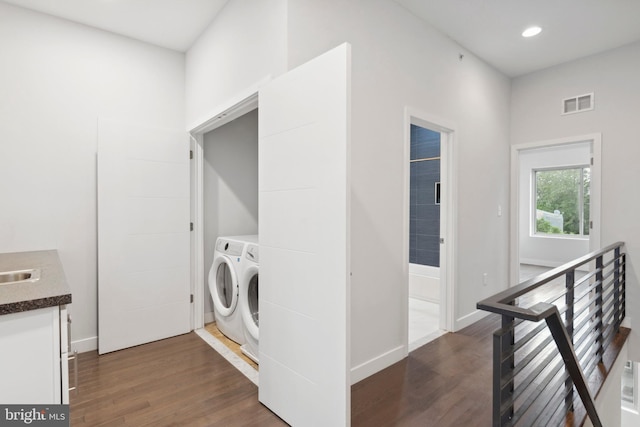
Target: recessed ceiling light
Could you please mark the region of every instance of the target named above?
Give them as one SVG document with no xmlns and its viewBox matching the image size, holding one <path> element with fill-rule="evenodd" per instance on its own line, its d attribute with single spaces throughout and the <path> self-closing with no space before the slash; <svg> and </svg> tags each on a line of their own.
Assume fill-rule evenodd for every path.
<svg viewBox="0 0 640 427">
<path fill-rule="evenodd" d="M 539 34 L 542 30 L 541 27 L 537 26 L 533 26 L 526 29 L 522 32 L 522 36 L 525 37 L 532 37 Z"/>
</svg>

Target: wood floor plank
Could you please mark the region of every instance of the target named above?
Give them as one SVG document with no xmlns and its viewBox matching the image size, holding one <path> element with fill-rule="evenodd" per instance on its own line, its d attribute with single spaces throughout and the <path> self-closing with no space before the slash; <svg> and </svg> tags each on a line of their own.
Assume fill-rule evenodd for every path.
<svg viewBox="0 0 640 427">
<path fill-rule="evenodd" d="M 258 425 L 271 426 L 285 426 L 284 422 L 258 402 L 257 387 L 193 332 L 176 337 L 100 356 L 95 352 L 79 354 L 78 393 L 71 395 L 71 426 L 167 426 L 171 425 L 242 426 Z"/>
</svg>

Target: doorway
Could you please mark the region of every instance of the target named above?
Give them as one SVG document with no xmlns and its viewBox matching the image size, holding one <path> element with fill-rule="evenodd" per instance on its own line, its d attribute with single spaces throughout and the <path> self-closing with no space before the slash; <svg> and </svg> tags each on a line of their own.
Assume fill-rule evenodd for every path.
<svg viewBox="0 0 640 427">
<path fill-rule="evenodd" d="M 600 134 L 595 134 L 527 144 L 512 147 L 512 237 L 511 282 L 512 286 L 588 253 L 600 247 Z"/>
<path fill-rule="evenodd" d="M 209 120 L 191 130 L 192 146 L 191 208 L 193 229 L 191 243 L 192 262 L 193 314 L 194 319 L 193 326 L 196 330 L 204 328 L 205 323 L 213 322 L 212 307 L 207 286 L 207 270 L 211 264 L 212 251 L 205 246 L 210 245 L 210 237 L 205 239 L 206 229 L 211 227 L 211 222 L 206 228 L 205 195 L 205 135 L 210 133 L 237 119 L 250 113 L 258 108 L 258 96 L 257 89 L 252 89 L 238 100 L 231 101 L 227 107 L 222 109 Z"/>
<path fill-rule="evenodd" d="M 203 233 L 204 209 L 202 185 L 203 134 L 241 115 L 237 110 L 252 111 L 260 100 L 258 123 L 258 203 L 260 231 L 260 342 L 259 357 L 260 361 L 259 400 L 289 424 L 296 425 L 310 419 L 325 425 L 348 425 L 350 417 L 350 299 L 350 196 L 350 139 L 351 45 L 344 44 L 271 80 L 245 99 L 202 125 L 190 130 L 196 141 L 194 156 L 194 254 L 195 298 L 195 328 L 204 326 L 204 266 Z M 290 391 L 296 389 L 293 399 Z M 323 344 L 318 352 L 318 342 Z"/>
<path fill-rule="evenodd" d="M 208 121 L 191 131 L 192 141 L 192 165 L 191 190 L 193 231 L 192 236 L 192 283 L 194 328 L 199 335 L 257 386 L 258 380 L 257 365 L 243 354 L 239 344 L 225 336 L 217 327 L 209 284 L 209 271 L 213 264 L 214 248 L 218 237 L 254 235 L 258 234 L 258 93 L 251 90 L 251 94 L 215 115 Z M 233 316 L 240 316 L 240 310 L 237 306 Z M 239 337 L 243 331 L 235 330 Z"/>
<path fill-rule="evenodd" d="M 453 299 L 453 289 L 450 285 L 452 257 L 447 256 L 451 247 L 450 243 L 452 234 L 451 207 L 451 152 L 453 137 L 453 127 L 441 125 L 441 121 L 413 111 L 407 113 L 406 162 L 406 219 L 407 223 L 405 240 L 406 244 L 408 277 L 407 290 L 407 350 L 411 351 L 435 339 L 445 331 L 452 329 L 451 314 L 451 303 Z"/>
</svg>

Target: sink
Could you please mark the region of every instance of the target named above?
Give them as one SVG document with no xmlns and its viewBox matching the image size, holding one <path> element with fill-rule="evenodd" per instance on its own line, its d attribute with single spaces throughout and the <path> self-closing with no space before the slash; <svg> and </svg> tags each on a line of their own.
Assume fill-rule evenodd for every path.
<svg viewBox="0 0 640 427">
<path fill-rule="evenodd" d="M 40 269 L 26 269 L 24 270 L 8 271 L 4 272 L 0 272 L 0 286 L 10 284 L 25 282 L 34 282 L 40 279 Z"/>
</svg>

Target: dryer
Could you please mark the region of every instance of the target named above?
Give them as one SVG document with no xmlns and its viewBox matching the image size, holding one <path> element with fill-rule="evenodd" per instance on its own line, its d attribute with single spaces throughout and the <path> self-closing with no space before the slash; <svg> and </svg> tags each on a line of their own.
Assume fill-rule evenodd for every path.
<svg viewBox="0 0 640 427">
<path fill-rule="evenodd" d="M 242 272 L 242 266 L 245 250 L 248 243 L 257 240 L 257 236 L 234 236 L 232 237 L 219 237 L 216 242 L 212 266 L 209 272 L 208 283 L 212 299 L 216 324 L 222 334 L 239 344 L 244 344 L 245 340 L 241 314 L 239 308 L 239 279 Z"/>
<path fill-rule="evenodd" d="M 242 315 L 245 344 L 240 347 L 244 354 L 255 362 L 259 363 L 258 357 L 259 353 L 259 307 L 258 302 L 259 268 L 259 246 L 256 244 L 249 244 L 246 249 L 240 282 L 240 310 Z"/>
</svg>

